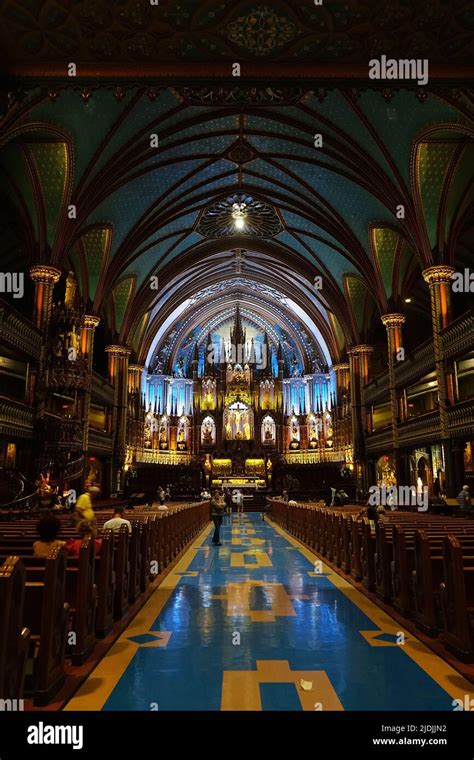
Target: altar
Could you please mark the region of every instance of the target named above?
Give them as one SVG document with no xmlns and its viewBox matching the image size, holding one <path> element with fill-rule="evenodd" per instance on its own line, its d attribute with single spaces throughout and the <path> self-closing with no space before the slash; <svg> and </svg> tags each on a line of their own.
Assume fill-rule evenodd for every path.
<svg viewBox="0 0 474 760">
<path fill-rule="evenodd" d="M 244 490 L 249 490 L 256 493 L 260 489 L 264 489 L 267 487 L 266 480 L 260 477 L 254 476 L 222 476 L 220 477 L 213 478 L 212 483 L 212 487 L 217 488 L 230 489 L 231 491 L 235 489 Z"/>
</svg>

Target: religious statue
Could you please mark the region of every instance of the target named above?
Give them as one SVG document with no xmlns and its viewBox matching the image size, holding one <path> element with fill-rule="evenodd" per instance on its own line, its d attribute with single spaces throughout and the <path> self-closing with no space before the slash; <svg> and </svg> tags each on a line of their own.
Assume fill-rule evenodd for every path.
<svg viewBox="0 0 474 760">
<path fill-rule="evenodd" d="M 151 428 L 150 424 L 146 424 L 144 428 L 144 444 L 145 448 L 151 448 L 152 440 L 152 435 Z"/>
<path fill-rule="evenodd" d="M 58 359 L 62 358 L 66 347 L 65 337 L 64 333 L 58 333 L 56 340 L 54 350 L 55 357 Z"/>
<path fill-rule="evenodd" d="M 214 444 L 213 433 L 213 426 L 210 418 L 207 418 L 207 420 L 204 420 L 202 427 L 202 444 L 205 446 L 211 446 Z"/>
<path fill-rule="evenodd" d="M 161 449 L 166 449 L 167 447 L 167 438 L 166 429 L 164 425 L 163 424 L 160 428 L 159 435 L 159 444 Z"/>
<path fill-rule="evenodd" d="M 313 449 L 317 448 L 318 444 L 318 442 L 316 424 L 315 420 L 314 419 L 310 422 L 309 429 L 309 449 Z"/>
<path fill-rule="evenodd" d="M 299 447 L 299 429 L 296 423 L 297 422 L 293 422 L 291 427 L 291 431 L 290 448 L 293 449 L 298 449 Z"/>
<path fill-rule="evenodd" d="M 76 357 L 79 350 L 79 336 L 76 332 L 74 324 L 72 328 L 68 334 L 68 341 L 67 346 L 68 350 L 72 348 L 74 350 Z"/>
<path fill-rule="evenodd" d="M 177 446 L 178 450 L 183 451 L 186 449 L 186 441 L 185 430 L 184 426 L 181 426 L 178 431 L 177 442 Z"/>
<path fill-rule="evenodd" d="M 65 290 L 64 306 L 68 309 L 74 308 L 74 304 L 76 291 L 76 284 L 74 274 L 71 270 L 67 276 Z"/>
<path fill-rule="evenodd" d="M 296 357 L 294 356 L 291 361 L 291 376 L 296 377 L 300 376 L 300 373 L 298 361 Z"/>
<path fill-rule="evenodd" d="M 249 416 L 249 412 L 247 410 L 244 415 L 244 436 L 245 440 L 250 440 L 251 438 L 251 429 Z"/>
</svg>

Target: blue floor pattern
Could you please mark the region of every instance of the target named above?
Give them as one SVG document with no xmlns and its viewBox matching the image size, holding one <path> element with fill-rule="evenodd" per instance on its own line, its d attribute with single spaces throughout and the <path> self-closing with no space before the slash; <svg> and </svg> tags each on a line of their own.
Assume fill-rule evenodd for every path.
<svg viewBox="0 0 474 760">
<path fill-rule="evenodd" d="M 212 546 L 211 533 L 200 547 L 154 623 L 148 637 L 159 631 L 172 632 L 166 647 L 139 647 L 104 705 L 104 710 L 148 710 L 152 709 L 167 710 L 221 710 L 224 671 L 255 671 L 257 661 L 286 661 L 292 671 L 324 671 L 344 710 L 408 710 L 413 711 L 452 710 L 452 697 L 399 646 L 393 646 L 394 634 L 380 633 L 381 646 L 374 646 L 360 633 L 380 630 L 378 626 L 324 574 L 314 574 L 314 566 L 287 538 L 256 514 L 224 519 L 221 547 Z M 276 683 L 260 684 L 261 710 L 302 710 L 297 683 Z M 276 614 L 273 620 L 254 620 L 249 613 L 272 613 L 272 588 L 263 584 L 282 584 L 283 596 L 293 609 L 293 614 Z M 251 567 L 230 566 L 242 552 L 247 563 L 253 562 L 254 539 L 261 540 L 256 551 L 271 562 L 271 566 Z M 262 585 L 250 586 L 246 610 L 238 591 L 246 581 L 263 581 Z M 228 608 L 231 584 L 238 603 L 230 615 Z M 243 543 L 232 544 L 232 527 L 235 537 Z"/>
</svg>

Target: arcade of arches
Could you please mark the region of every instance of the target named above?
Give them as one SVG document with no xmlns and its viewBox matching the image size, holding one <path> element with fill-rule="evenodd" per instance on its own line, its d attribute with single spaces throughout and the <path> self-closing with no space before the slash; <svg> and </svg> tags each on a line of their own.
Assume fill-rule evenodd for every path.
<svg viewBox="0 0 474 760">
<path fill-rule="evenodd" d="M 274 14 L 257 2 L 255 17 L 241 1 L 211 29 L 207 2 L 199 12 L 182 0 L 195 39 L 169 15 L 164 38 L 145 12 L 153 35 L 139 34 L 145 23 L 125 1 L 118 32 L 91 32 L 111 11 L 105 7 L 94 20 L 90 3 L 80 2 L 60 17 L 50 39 L 41 24 L 30 40 L 13 8 L 6 23 L 9 87 L 0 104 L 0 206 L 0 508 L 26 510 L 48 502 L 48 494 L 80 493 L 94 485 L 105 510 L 115 503 L 156 506 L 157 487 L 169 488 L 169 502 L 197 503 L 204 489 L 242 489 L 246 509 L 237 534 L 229 522 L 221 539 L 230 546 L 252 535 L 287 559 L 267 573 L 278 586 L 282 567 L 312 582 L 308 557 L 285 552 L 289 522 L 256 525 L 266 501 L 287 491 L 291 500 L 329 503 L 332 489 L 342 490 L 349 504 L 362 508 L 370 486 L 412 486 L 427 493 L 430 505 L 454 501 L 465 483 L 474 493 L 474 334 L 472 254 L 474 241 L 474 132 L 472 91 L 435 64 L 429 84 L 373 82 L 356 67 L 350 79 L 356 48 L 366 50 L 354 18 L 353 45 L 315 79 L 309 61 L 320 41 L 314 18 L 279 1 Z M 123 671 L 130 686 L 155 645 L 177 657 L 172 640 L 140 641 L 160 613 L 154 596 L 128 639 Z M 360 693 L 365 707 L 401 708 L 401 683 L 385 698 L 347 687 L 334 675 L 320 686 L 334 709 L 355 709 Z M 218 556 L 232 568 L 225 594 L 211 598 L 231 615 L 234 575 L 271 564 L 271 553 L 255 546 L 246 553 Z M 417 667 L 419 692 L 431 709 L 445 709 L 444 688 L 414 650 L 404 658 L 407 679 Z M 387 628 L 372 600 L 349 645 L 372 663 L 371 627 Z M 289 683 L 286 666 L 267 663 L 256 642 L 251 672 L 267 684 Z M 192 562 L 178 566 L 195 592 L 193 573 L 206 573 L 210 539 L 185 534 L 196 542 Z M 129 707 L 126 686 L 109 686 L 89 704 L 113 710 Z M 271 599 L 281 628 L 302 600 L 293 589 Z M 337 591 L 349 631 L 352 604 L 337 584 L 349 583 L 330 571 L 321 594 Z M 211 708 L 242 708 L 225 676 L 222 695 L 209 690 Z M 162 699 L 165 710 L 197 705 L 173 683 Z M 67 60 L 78 60 L 77 76 L 70 76 L 54 44 L 62 33 L 71 40 Z M 246 582 L 248 616 L 259 600 L 261 576 Z M 166 50 L 153 68 L 148 49 L 166 38 Z M 167 637 L 175 619 L 165 611 L 159 630 Z M 313 670 L 302 657 L 291 665 L 301 676 Z M 263 689 L 250 705 L 279 701 Z M 232 61 L 241 60 L 243 76 L 232 79 Z M 180 44 L 187 51 L 184 69 L 175 55 Z M 391 673 L 386 649 L 376 663 Z M 139 710 L 154 699 L 143 687 Z M 177 571 L 170 582 L 175 594 L 181 587 Z M 461 72 L 466 60 L 460 48 L 456 64 Z M 87 701 L 80 691 L 74 706 L 82 709 Z M 300 33 L 305 24 L 312 30 L 303 41 Z"/>
<path fill-rule="evenodd" d="M 5 113 L 2 134 L 2 259 L 5 268 L 24 275 L 24 298 L 6 294 L 2 315 L 2 461 L 33 479 L 43 467 L 75 488 L 86 480 L 100 486 L 104 495 L 169 482 L 184 495 L 231 477 L 272 490 L 287 487 L 321 496 L 343 479 L 346 492 L 354 496 L 376 483 L 417 485 L 419 475 L 429 490 L 454 496 L 474 475 L 472 424 L 474 373 L 470 287 L 454 291 L 452 273 L 468 271 L 472 240 L 472 125 L 464 99 L 433 93 L 422 99 L 406 89 L 390 95 L 368 89 L 358 94 L 335 87 L 322 94 L 293 87 L 277 94 L 242 91 L 236 104 L 222 90 L 135 86 L 119 91 L 100 85 L 93 89 L 62 86 L 51 92 L 32 88 Z M 320 129 L 325 149 L 315 149 L 312 138 Z"/>
</svg>

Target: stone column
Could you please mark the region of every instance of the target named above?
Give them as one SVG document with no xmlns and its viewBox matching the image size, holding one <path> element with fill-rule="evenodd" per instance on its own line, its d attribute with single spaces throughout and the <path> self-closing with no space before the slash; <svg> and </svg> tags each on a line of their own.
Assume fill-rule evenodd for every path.
<svg viewBox="0 0 474 760">
<path fill-rule="evenodd" d="M 447 265 L 434 265 L 421 272 L 430 289 L 431 309 L 433 336 L 433 348 L 438 388 L 438 397 L 441 441 L 444 449 L 446 472 L 446 485 L 447 495 L 452 498 L 456 495 L 456 487 L 448 418 L 448 408 L 452 401 L 449 397 L 448 388 L 450 384 L 444 354 L 441 337 L 441 331 L 448 326 L 451 320 L 451 279 L 455 269 Z"/>
<path fill-rule="evenodd" d="M 34 314 L 34 323 L 38 330 L 45 331 L 49 322 L 52 304 L 52 297 L 54 286 L 58 282 L 62 271 L 52 266 L 39 264 L 31 267 L 29 274 L 35 285 Z"/>
<path fill-rule="evenodd" d="M 359 490 L 367 490 L 367 480 L 365 462 L 365 438 L 367 431 L 367 424 L 364 387 L 367 383 L 369 378 L 369 363 L 370 355 L 373 351 L 373 346 L 362 344 L 348 348 L 350 383 L 350 392 L 352 416 L 352 428 L 354 452 L 354 461 L 356 473 L 356 485 Z"/>
<path fill-rule="evenodd" d="M 130 402 L 130 412 L 132 429 L 127 431 L 127 442 L 135 448 L 139 447 L 143 447 L 143 438 L 144 430 L 142 410 L 142 397 L 141 392 L 142 378 L 142 374 L 145 369 L 144 365 L 133 364 L 128 365 L 128 394 Z"/>
<path fill-rule="evenodd" d="M 405 322 L 405 316 L 400 313 L 389 313 L 381 316 L 383 323 L 387 330 L 388 350 L 389 381 L 392 425 L 392 441 L 396 470 L 397 485 L 404 485 L 400 462 L 399 440 L 398 427 L 400 416 L 400 409 L 395 378 L 395 370 L 398 351 L 403 348 L 403 333 L 402 329 Z"/>
<path fill-rule="evenodd" d="M 141 396 L 141 387 L 142 373 L 145 369 L 144 365 L 132 364 L 128 365 L 128 389 L 129 393 L 134 393 L 139 392 Z"/>
<path fill-rule="evenodd" d="M 349 363 L 337 363 L 332 366 L 336 376 L 336 408 L 333 413 L 335 440 L 335 448 L 347 448 L 347 429 L 347 415 L 349 408 L 349 401 L 350 371 Z"/>
<path fill-rule="evenodd" d="M 281 344 L 279 343 L 277 352 L 278 372 L 278 377 L 275 386 L 275 393 L 276 423 L 277 427 L 276 434 L 276 440 L 279 453 L 281 455 L 288 449 L 288 445 L 285 439 L 285 408 L 283 383 L 284 367 L 284 362 Z"/>
<path fill-rule="evenodd" d="M 112 480 L 112 491 L 123 490 L 123 479 L 118 485 L 117 476 L 121 469 L 123 475 L 123 467 L 125 463 L 126 449 L 126 433 L 128 398 L 128 362 L 131 351 L 126 347 L 118 345 L 110 345 L 105 348 L 109 360 L 108 369 L 109 381 L 114 387 L 113 422 L 114 444 L 114 454 Z"/>
<path fill-rule="evenodd" d="M 343 395 L 347 395 L 349 386 L 349 372 L 350 368 L 348 363 L 337 363 L 333 365 L 333 369 L 336 374 L 336 382 L 338 402 Z"/>
<path fill-rule="evenodd" d="M 86 376 L 83 401 L 82 420 L 83 418 L 83 437 L 82 448 L 84 463 L 83 478 L 85 479 L 87 469 L 86 460 L 88 452 L 89 443 L 89 418 L 91 395 L 92 367 L 94 340 L 94 333 L 100 321 L 98 317 L 91 315 L 84 315 L 81 337 L 81 351 L 86 361 Z"/>
<path fill-rule="evenodd" d="M 52 296 L 55 284 L 58 282 L 61 275 L 61 270 L 51 266 L 39 264 L 31 267 L 29 273 L 31 278 L 35 284 L 34 311 L 33 319 L 35 327 L 41 332 L 43 337 L 39 366 L 35 367 L 30 366 L 30 370 L 28 374 L 28 386 L 26 389 L 26 396 L 32 404 L 38 392 L 38 379 L 40 382 L 44 371 L 44 365 L 47 360 L 45 353 L 45 340 L 51 315 L 52 305 Z"/>
</svg>

